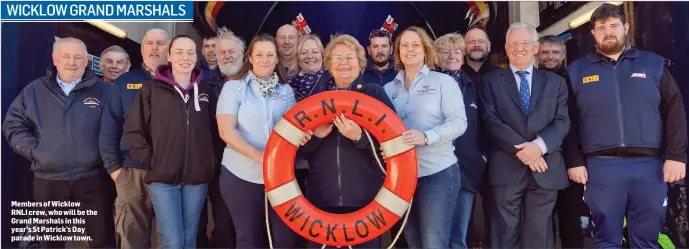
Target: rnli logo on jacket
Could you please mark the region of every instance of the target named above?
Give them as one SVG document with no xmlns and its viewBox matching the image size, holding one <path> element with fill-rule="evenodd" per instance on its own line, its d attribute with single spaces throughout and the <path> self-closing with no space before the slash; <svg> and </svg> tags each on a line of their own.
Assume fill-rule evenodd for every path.
<svg viewBox="0 0 689 249">
<path fill-rule="evenodd" d="M 100 101 L 97 98 L 93 97 L 86 97 L 88 98 L 84 99 L 83 103 L 91 108 L 95 108 L 99 106 L 100 105 Z"/>
<path fill-rule="evenodd" d="M 645 79 L 646 77 L 645 70 L 640 73 L 632 73 L 631 78 L 640 78 Z"/>
<path fill-rule="evenodd" d="M 200 101 L 209 102 L 209 95 L 204 93 L 202 93 L 198 95 L 198 100 Z"/>
<path fill-rule="evenodd" d="M 420 95 L 434 94 L 436 89 L 431 87 L 428 85 L 424 85 L 421 90 L 417 90 L 417 94 Z"/>
<path fill-rule="evenodd" d="M 128 83 L 127 85 L 127 89 L 134 89 L 134 90 L 142 88 L 143 83 Z"/>
<path fill-rule="evenodd" d="M 583 78 L 583 84 L 591 83 L 594 82 L 598 82 L 599 80 L 599 75 L 594 75 L 592 76 L 588 76 Z"/>
</svg>

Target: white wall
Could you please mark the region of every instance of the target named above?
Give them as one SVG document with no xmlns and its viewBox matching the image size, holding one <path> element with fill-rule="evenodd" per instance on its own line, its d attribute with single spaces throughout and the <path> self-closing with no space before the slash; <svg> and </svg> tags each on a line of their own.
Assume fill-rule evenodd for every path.
<svg viewBox="0 0 689 249">
<path fill-rule="evenodd" d="M 537 1 L 509 1 L 508 4 L 508 20 L 510 24 L 517 22 L 524 22 L 530 24 L 535 27 L 537 27 L 540 25 L 539 6 Z"/>
</svg>

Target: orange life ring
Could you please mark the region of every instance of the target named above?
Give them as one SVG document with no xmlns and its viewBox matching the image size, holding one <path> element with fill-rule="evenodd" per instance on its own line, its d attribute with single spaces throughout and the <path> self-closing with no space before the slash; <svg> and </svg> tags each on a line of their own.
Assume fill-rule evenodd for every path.
<svg viewBox="0 0 689 249">
<path fill-rule="evenodd" d="M 414 146 L 404 144 L 401 134 L 407 129 L 401 119 L 388 107 L 370 96 L 352 91 L 330 91 L 314 95 L 301 101 L 283 115 L 281 120 L 277 122 L 268 140 L 264 153 L 263 175 L 267 198 L 278 215 L 293 231 L 314 242 L 331 246 L 344 246 L 361 244 L 378 237 L 391 228 L 406 212 L 414 193 L 417 181 L 418 169 L 417 155 Z M 347 214 L 334 214 L 325 212 L 313 206 L 303 195 L 297 183 L 294 173 L 294 162 L 300 139 L 304 132 L 331 121 L 338 113 L 342 113 L 368 131 L 378 140 L 385 155 L 386 168 L 386 177 L 383 185 L 373 201 L 363 208 L 355 212 Z"/>
</svg>

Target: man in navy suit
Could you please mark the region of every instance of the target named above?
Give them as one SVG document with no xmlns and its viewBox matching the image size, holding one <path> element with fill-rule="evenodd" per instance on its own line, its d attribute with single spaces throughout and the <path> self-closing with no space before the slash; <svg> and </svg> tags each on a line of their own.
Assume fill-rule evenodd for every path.
<svg viewBox="0 0 689 249">
<path fill-rule="evenodd" d="M 509 68 L 495 70 L 482 78 L 480 96 L 483 107 L 482 112 L 482 119 L 488 135 L 494 147 L 488 155 L 489 182 L 496 207 L 491 222 L 492 231 L 490 243 L 493 248 L 554 248 L 551 218 L 558 191 L 568 186 L 568 181 L 561 148 L 561 144 L 568 132 L 570 124 L 567 102 L 568 90 L 565 80 L 556 74 L 548 71 L 534 68 L 535 54 L 538 50 L 538 34 L 532 26 L 524 23 L 513 23 L 508 30 L 505 47 L 509 58 Z"/>
</svg>

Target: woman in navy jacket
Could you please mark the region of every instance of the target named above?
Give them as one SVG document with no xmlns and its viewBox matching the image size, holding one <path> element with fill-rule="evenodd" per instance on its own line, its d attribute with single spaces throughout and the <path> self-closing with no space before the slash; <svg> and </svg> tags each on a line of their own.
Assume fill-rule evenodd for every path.
<svg viewBox="0 0 689 249">
<path fill-rule="evenodd" d="M 377 164 L 372 152 L 368 138 L 360 126 L 342 115 L 336 117 L 333 122 L 321 126 L 313 130 L 313 135 L 310 141 L 301 148 L 300 154 L 309 161 L 310 172 L 306 182 L 308 187 L 306 197 L 315 206 L 327 212 L 341 214 L 353 212 L 365 206 L 372 201 L 378 191 L 383 184 L 384 176 Z M 341 35 L 332 39 L 325 50 L 325 66 L 329 73 L 323 76 L 316 84 L 314 94 L 326 91 L 354 91 L 366 94 L 377 99 L 394 111 L 393 105 L 380 85 L 363 83 L 361 73 L 366 65 L 365 51 L 354 37 L 347 35 Z M 359 248 L 381 248 L 380 239 L 375 239 L 369 242 L 355 246 Z M 314 243 L 310 243 L 310 247 L 321 247 Z"/>
</svg>

